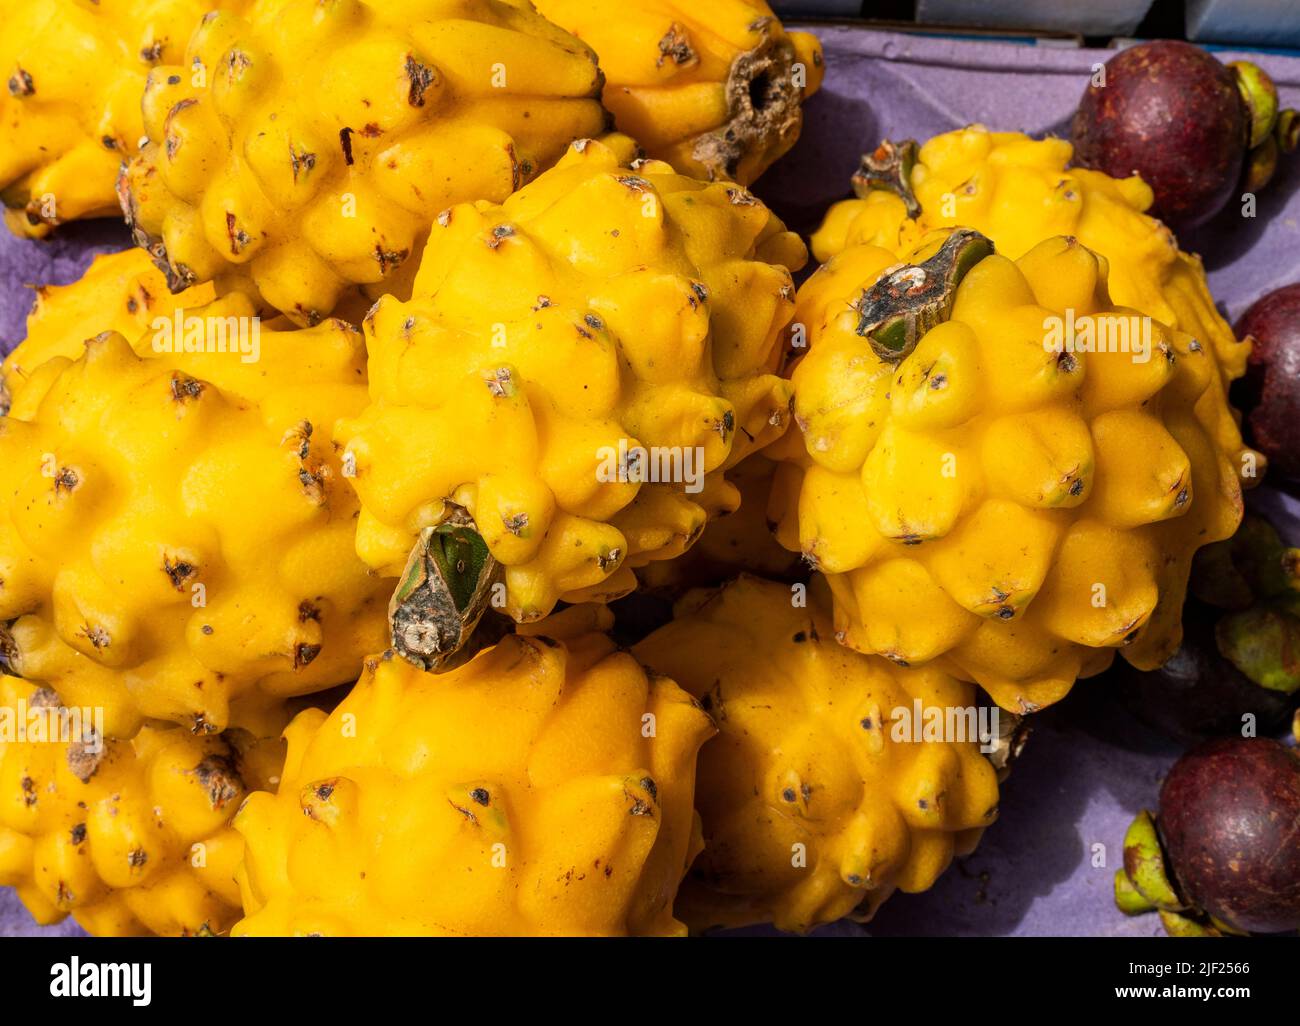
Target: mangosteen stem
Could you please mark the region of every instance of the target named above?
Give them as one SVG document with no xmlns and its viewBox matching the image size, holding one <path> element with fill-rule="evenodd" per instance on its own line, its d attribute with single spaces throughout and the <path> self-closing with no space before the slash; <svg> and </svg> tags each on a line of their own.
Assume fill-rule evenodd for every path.
<svg viewBox="0 0 1300 1026">
<path fill-rule="evenodd" d="M 1256 192 L 1265 187 L 1275 174 L 1280 155 L 1292 153 L 1300 142 L 1300 119 L 1294 109 L 1280 110 L 1277 89 L 1270 76 L 1250 61 L 1237 61 L 1227 65 L 1233 70 L 1247 116 L 1246 164 L 1242 188 L 1248 192 Z"/>
<path fill-rule="evenodd" d="M 1190 916 L 1166 909 L 1159 909 L 1159 915 L 1163 926 L 1168 936 L 1175 937 L 1205 937 L 1220 936 L 1219 931 L 1202 923 Z"/>
<path fill-rule="evenodd" d="M 1300 547 L 1286 547 L 1282 551 L 1279 561 L 1284 589 L 1290 591 L 1300 592 Z"/>
<path fill-rule="evenodd" d="M 1244 675 L 1259 686 L 1286 694 L 1293 694 L 1300 690 L 1300 669 L 1294 653 L 1300 648 L 1300 619 L 1290 613 L 1283 603 L 1261 602 L 1250 608 L 1224 616 L 1216 626 L 1216 642 L 1220 652 Z"/>
</svg>

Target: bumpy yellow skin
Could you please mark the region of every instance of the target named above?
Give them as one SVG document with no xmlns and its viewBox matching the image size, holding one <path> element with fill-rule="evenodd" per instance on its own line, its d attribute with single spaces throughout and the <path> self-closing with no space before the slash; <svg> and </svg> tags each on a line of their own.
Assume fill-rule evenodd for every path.
<svg viewBox="0 0 1300 1026">
<path fill-rule="evenodd" d="M 246 694 L 295 695 L 319 690 L 353 679 L 367 653 L 386 644 L 386 601 L 392 584 L 375 577 L 356 557 L 353 542 L 357 502 L 342 476 L 328 428 L 338 416 L 357 412 L 365 401 L 362 338 L 356 329 L 334 320 L 310 330 L 260 333 L 260 360 L 229 352 L 156 353 L 152 332 L 141 337 L 134 352 L 123 336 L 110 333 L 89 340 L 78 360 L 52 359 L 29 376 L 9 416 L 0 420 L 0 464 L 6 469 L 0 499 L 0 621 L 9 621 L 17 673 L 47 683 L 71 704 L 104 706 L 110 737 L 132 737 L 144 716 L 185 724 L 197 731 L 219 731 L 229 722 L 230 702 Z M 219 315 L 249 323 L 251 310 L 241 297 L 232 297 L 186 314 L 208 326 L 202 342 L 216 344 Z"/>
<path fill-rule="evenodd" d="M 0 678 L 0 716 L 7 726 L 0 738 L 0 885 L 13 886 L 37 922 L 47 926 L 70 914 L 90 933 L 103 936 L 221 934 L 240 917 L 240 897 L 235 875 L 244 845 L 228 823 L 248 791 L 273 785 L 284 759 L 284 746 L 277 736 L 288 716 L 279 712 L 263 713 L 256 729 L 233 729 L 219 736 L 199 737 L 182 728 L 146 726 L 130 741 L 96 741 L 91 720 L 76 715 L 61 722 L 52 715 L 60 702 L 53 691 L 9 676 Z"/>
<path fill-rule="evenodd" d="M 176 309 L 190 309 L 210 303 L 216 297 L 210 283 L 172 295 L 164 277 L 143 250 L 130 249 L 118 253 L 96 256 L 82 277 L 68 286 L 37 286 L 35 305 L 27 320 L 27 336 L 0 365 L 0 403 L 6 410 L 17 398 L 29 377 L 44 363 L 58 356 L 73 360 L 83 352 L 85 340 L 105 331 L 115 331 L 130 339 L 139 339 L 157 317 L 172 317 Z"/>
<path fill-rule="evenodd" d="M 385 574 L 398 574 L 421 528 L 440 521 L 448 498 L 469 511 L 493 555 L 504 565 L 504 610 L 521 622 L 548 614 L 557 601 L 606 600 L 635 587 L 633 567 L 682 554 L 714 514 L 734 508 L 739 498 L 722 471 L 779 436 L 788 424 L 790 386 L 778 373 L 781 331 L 794 309 L 790 270 L 802 266 L 807 251 L 770 211 L 739 186 L 691 179 L 654 160 L 625 166 L 611 147 L 588 140 L 574 145 L 560 163 L 500 206 L 488 203 L 456 206 L 436 221 L 410 303 L 384 297 L 365 320 L 371 404 L 361 416 L 341 422 L 336 431 L 363 507 L 356 538 L 361 557 Z M 620 473 L 619 443 L 679 457 L 655 482 L 635 480 L 663 462 L 643 459 L 640 472 Z M 682 471 L 702 469 L 701 492 L 688 492 Z"/>
<path fill-rule="evenodd" d="M 648 563 L 636 573 L 643 586 L 659 591 L 677 593 L 693 588 L 720 584 L 744 571 L 772 579 L 792 580 L 805 575 L 806 567 L 799 555 L 782 546 L 774 535 L 775 519 L 781 515 L 782 507 L 769 505 L 780 467 L 760 453 L 747 458 L 727 474 L 728 481 L 736 486 L 740 497 L 740 507 L 709 522 L 699 540 L 680 558 Z"/>
<path fill-rule="evenodd" d="M 824 71 L 821 44 L 813 34 L 786 31 L 763 0 L 712 0 L 702 3 L 674 0 L 629 4 L 615 0 L 537 0 L 536 6 L 546 16 L 572 32 L 596 51 L 606 78 L 603 100 L 621 130 L 636 138 L 651 156 L 667 161 L 684 173 L 709 179 L 728 178 L 748 185 L 795 144 L 802 126 L 802 102 L 820 87 Z"/>
<path fill-rule="evenodd" d="M 917 698 L 925 709 L 973 708 L 976 689 L 931 667 L 904 669 L 836 644 L 824 595 L 797 606 L 790 586 L 743 575 L 719 590 L 692 592 L 679 603 L 675 620 L 636 645 L 634 654 L 655 670 L 673 675 L 716 718 L 720 733 L 701 753 L 696 800 L 703 820 L 705 847 L 679 897 L 679 911 L 693 929 L 771 921 L 782 929 L 801 932 L 852 914 L 868 919 L 893 891 L 917 892 L 928 889 L 956 855 L 968 853 L 997 814 L 998 776 L 975 738 L 906 741 L 899 709 L 912 717 Z"/>
<path fill-rule="evenodd" d="M 1140 331 L 1139 312 L 1111 304 L 1103 261 L 1072 238 L 1041 242 L 1015 262 L 997 254 L 980 261 L 959 284 L 950 319 L 926 333 L 913 353 L 897 365 L 882 362 L 858 334 L 855 301 L 899 257 L 872 245 L 857 245 L 832 258 L 801 289 L 795 323 L 806 328 L 807 353 L 793 371 L 799 433 L 791 432 L 780 453 L 804 470 L 801 480 L 788 482 L 782 540 L 827 574 L 836 602 L 836 633 L 849 646 L 913 665 L 939 659 L 950 671 L 979 683 L 1005 708 L 1021 713 L 1060 699 L 1075 680 L 1106 667 L 1118 648 L 1138 667 L 1155 668 L 1177 648 L 1191 557 L 1198 547 L 1232 534 L 1241 518 L 1240 439 L 1225 447 L 1222 424 L 1230 419 L 1213 350 L 1181 331 L 1150 320 L 1151 358 L 1144 363 L 1121 351 L 1058 353 L 1046 348 L 1052 318 L 1113 328 L 1123 316 Z M 936 250 L 946 232 L 922 242 L 917 260 Z"/>
<path fill-rule="evenodd" d="M 232 10 L 243 7 L 243 0 L 5 0 L 0 5 L 0 71 L 6 88 L 0 94 L 0 190 L 7 224 L 17 235 L 44 237 L 57 224 L 85 217 L 115 216 L 120 212 L 114 186 L 120 163 L 135 154 L 143 131 L 140 102 L 147 74 L 154 67 L 179 61 L 192 28 L 203 13 L 219 6 Z"/>
<path fill-rule="evenodd" d="M 288 727 L 289 755 L 278 793 L 252 794 L 235 820 L 248 852 L 240 875 L 247 918 L 233 928 L 234 935 L 672 935 L 686 932 L 671 910 L 676 890 L 701 842 L 693 798 L 697 749 L 715 730 L 709 717 L 670 679 L 651 676 L 602 634 L 570 632 L 563 643 L 550 637 L 514 635 L 448 674 L 427 675 L 395 656 L 373 660 L 353 692 L 331 715 L 306 711 Z M 549 634 L 575 618 L 608 627 L 609 613 L 578 607 L 541 625 Z"/>
<path fill-rule="evenodd" d="M 190 40 L 183 61 L 153 70 L 143 97 L 144 127 L 149 141 L 121 177 L 122 202 L 140 240 L 166 268 L 174 288 L 209 279 L 237 281 L 301 324 L 315 323 L 358 284 L 401 290 L 403 265 L 419 250 L 435 214 L 458 201 L 503 199 L 559 157 L 570 140 L 601 133 L 605 121 L 595 56 L 585 45 L 539 16 L 525 0 L 255 0 L 245 20 L 221 13 L 204 20 Z"/>
<path fill-rule="evenodd" d="M 908 220 L 903 202 L 890 192 L 874 191 L 865 197 L 833 204 L 812 240 L 813 253 L 822 263 L 851 245 L 870 243 L 898 252 L 912 248 L 926 232 L 942 227 L 972 227 L 992 239 L 999 253 L 1015 261 L 1045 239 L 1060 235 L 1073 237 L 1109 263 L 1109 290 L 1115 304 L 1134 308 L 1213 346 L 1225 382 L 1243 375 L 1250 345 L 1238 340 L 1213 304 L 1199 256 L 1180 251 L 1175 236 L 1164 224 L 1144 213 L 1154 200 L 1150 188 L 1137 176 L 1118 180 L 1098 171 L 1067 167 L 1073 154 L 1069 141 L 1053 138 L 1034 140 L 1018 132 L 994 132 L 978 124 L 932 138 L 922 146 L 910 182 L 922 212 L 916 220 Z M 1219 428 L 1225 447 L 1241 446 L 1230 440 L 1236 425 L 1226 422 Z"/>
</svg>

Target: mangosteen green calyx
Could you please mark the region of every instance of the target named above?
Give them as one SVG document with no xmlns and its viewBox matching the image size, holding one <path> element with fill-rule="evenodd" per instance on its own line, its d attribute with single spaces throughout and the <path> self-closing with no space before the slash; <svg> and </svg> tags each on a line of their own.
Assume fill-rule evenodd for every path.
<svg viewBox="0 0 1300 1026">
<path fill-rule="evenodd" d="M 1215 631 L 1222 613 L 1193 599 L 1188 602 L 1183 617 L 1184 635 L 1178 649 L 1161 667 L 1149 671 L 1139 670 L 1124 660 L 1117 660 L 1108 674 L 1119 701 L 1145 724 L 1183 745 L 1191 745 L 1208 738 L 1240 733 L 1244 723 L 1253 723 L 1257 734 L 1266 735 L 1288 724 L 1295 696 L 1263 687 L 1245 675 L 1219 650 Z"/>
<path fill-rule="evenodd" d="M 1285 728 L 1300 691 L 1300 550 L 1285 545 L 1272 525 L 1258 515 L 1248 514 L 1232 538 L 1200 549 L 1193 562 L 1189 595 L 1183 613 L 1183 638 L 1177 650 L 1161 667 L 1145 672 L 1120 659 L 1108 673 L 1119 700 L 1143 722 L 1186 746 L 1212 737 L 1239 734 L 1248 723 L 1263 737 Z"/>
<path fill-rule="evenodd" d="M 1300 692 L 1300 548 L 1286 546 L 1271 523 L 1256 515 L 1248 514 L 1233 537 L 1201 549 L 1194 558 L 1190 587 L 1197 600 L 1225 611 L 1214 628 L 1217 649 L 1235 668 L 1260 687 L 1290 695 Z"/>
<path fill-rule="evenodd" d="M 1075 163 L 1122 178 L 1138 173 L 1154 192 L 1152 212 L 1177 230 L 1195 227 L 1213 217 L 1242 189 L 1253 192 L 1265 186 L 1277 167 L 1279 155 L 1295 150 L 1300 127 L 1294 110 L 1280 111 L 1275 85 L 1263 70 L 1247 60 L 1225 65 L 1201 48 L 1181 41 L 1159 40 L 1122 49 L 1089 83 L 1071 125 Z"/>
<path fill-rule="evenodd" d="M 1140 812 L 1125 837 L 1124 866 L 1115 876 L 1115 901 L 1120 910 L 1131 916 L 1157 910 L 1169 935 L 1184 936 L 1282 932 L 1300 929 L 1300 754 L 1272 739 L 1235 737 L 1210 740 L 1187 753 L 1172 767 L 1160 791 L 1158 815 Z"/>
</svg>

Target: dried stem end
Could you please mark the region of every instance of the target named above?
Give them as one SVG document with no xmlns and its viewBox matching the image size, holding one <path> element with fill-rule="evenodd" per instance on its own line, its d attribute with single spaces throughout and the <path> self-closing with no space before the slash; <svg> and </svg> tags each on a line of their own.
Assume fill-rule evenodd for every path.
<svg viewBox="0 0 1300 1026">
<path fill-rule="evenodd" d="M 855 332 L 868 341 L 879 358 L 887 363 L 899 363 L 913 351 L 926 332 L 949 318 L 958 285 L 973 266 L 994 252 L 993 243 L 981 233 L 968 229 L 958 229 L 950 235 L 936 254 L 919 265 L 904 265 L 885 274 L 864 292 L 858 302 L 859 322 Z"/>
<path fill-rule="evenodd" d="M 798 61 L 798 52 L 787 37 L 772 38 L 769 19 L 765 19 L 755 27 L 761 34 L 761 41 L 753 49 L 740 53 L 732 63 L 726 84 L 727 121 L 716 130 L 703 134 L 695 142 L 691 156 L 707 169 L 711 178 L 738 179 L 742 163 L 749 157 L 771 149 L 775 141 L 790 137 L 801 125 L 803 88 L 795 83 L 794 68 Z"/>
<path fill-rule="evenodd" d="M 852 176 L 852 183 L 855 194 L 864 199 L 871 190 L 885 190 L 898 195 L 904 202 L 908 217 L 914 219 L 920 215 L 921 208 L 910 184 L 911 175 L 917 161 L 919 147 L 915 140 L 909 139 L 897 144 L 885 138 L 873 152 L 862 156 L 859 170 Z"/>
<path fill-rule="evenodd" d="M 426 670 L 442 672 L 464 660 L 459 658 L 489 603 L 491 589 L 499 568 L 467 512 L 459 507 L 451 507 L 451 511 L 441 524 L 423 529 L 388 607 L 392 642 L 395 653 Z"/>
</svg>

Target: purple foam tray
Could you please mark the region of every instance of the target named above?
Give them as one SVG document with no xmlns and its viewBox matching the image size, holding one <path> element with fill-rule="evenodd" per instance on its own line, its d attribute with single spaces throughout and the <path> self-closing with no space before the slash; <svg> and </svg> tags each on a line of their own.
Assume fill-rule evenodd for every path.
<svg viewBox="0 0 1300 1026">
<path fill-rule="evenodd" d="M 821 933 L 887 935 L 1146 935 L 1161 932 L 1156 917 L 1125 918 L 1110 899 L 1111 877 L 1122 856 L 1122 835 L 1135 812 L 1155 802 L 1161 777 L 1178 754 L 1177 747 L 1146 730 L 1117 705 L 1102 686 L 1082 682 L 1067 700 L 1040 715 L 1031 741 L 1003 790 L 1002 813 L 973 855 L 958 861 L 930 892 L 892 897 L 870 925 L 835 924 Z M 978 121 L 996 129 L 1062 135 L 1094 64 L 1113 55 L 1110 51 L 1040 47 L 880 32 L 853 27 L 812 26 L 826 45 L 827 73 L 824 89 L 808 103 L 804 135 L 795 150 L 763 178 L 756 189 L 793 227 L 807 234 L 830 203 L 844 197 L 859 155 L 885 137 L 922 139 Z M 1232 209 L 1182 242 L 1202 255 L 1214 295 L 1231 319 L 1263 293 L 1300 277 L 1300 161 L 1292 160 L 1259 198 L 1257 218 L 1244 220 Z M 95 253 L 123 248 L 130 243 L 122 226 L 105 222 L 73 226 L 44 244 L 0 237 L 0 352 L 20 341 L 31 300 L 28 284 L 73 282 Z M 10 890 L 0 888 L 0 935 L 79 932 L 71 921 L 40 931 Z M 1284 104 L 1300 108 L 1300 58 L 1252 54 L 1277 82 Z M 1300 542 L 1300 504 L 1274 493 L 1254 493 L 1253 502 L 1264 507 L 1295 544 Z"/>
</svg>

